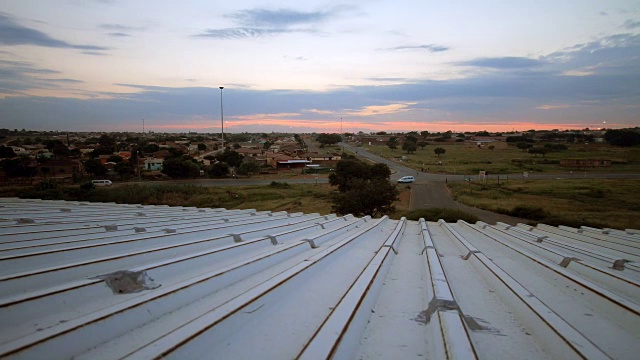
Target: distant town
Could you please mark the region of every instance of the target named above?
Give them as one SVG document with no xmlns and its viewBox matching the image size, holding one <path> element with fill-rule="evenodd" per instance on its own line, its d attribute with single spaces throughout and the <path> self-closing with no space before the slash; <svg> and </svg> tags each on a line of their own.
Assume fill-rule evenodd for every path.
<svg viewBox="0 0 640 360">
<path fill-rule="evenodd" d="M 507 148 L 510 144 L 529 152 L 542 151 L 532 145 L 538 142 L 557 144 L 618 142 L 622 146 L 630 146 L 640 143 L 638 128 L 624 130 L 586 129 L 579 130 L 533 130 L 521 132 L 490 133 L 486 131 L 457 133 L 451 131 L 432 133 L 428 131 L 397 133 L 379 132 L 375 133 L 311 134 L 261 133 L 125 133 L 37 131 L 0 129 L 0 182 L 7 184 L 31 182 L 40 178 L 53 178 L 64 182 L 77 183 L 87 179 L 107 178 L 116 181 L 137 180 L 150 180 L 206 177 L 213 178 L 247 176 L 260 173 L 276 173 L 295 169 L 317 173 L 328 172 L 344 155 L 338 143 L 343 142 L 358 146 L 385 145 L 392 149 L 400 148 L 408 153 L 431 144 L 444 145 L 463 145 L 493 149 Z"/>
</svg>

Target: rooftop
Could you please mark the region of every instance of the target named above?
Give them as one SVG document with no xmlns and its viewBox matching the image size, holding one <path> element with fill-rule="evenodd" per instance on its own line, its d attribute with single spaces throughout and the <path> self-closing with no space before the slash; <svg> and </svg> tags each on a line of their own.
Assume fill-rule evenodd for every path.
<svg viewBox="0 0 640 360">
<path fill-rule="evenodd" d="M 164 357 L 180 359 L 207 358 L 214 352 L 217 358 L 379 358 L 383 359 L 508 358 L 546 359 L 553 358 L 635 358 L 640 351 L 640 231 L 498 224 L 429 222 L 283 212 L 34 200 L 0 198 L 0 358 L 146 359 Z"/>
</svg>

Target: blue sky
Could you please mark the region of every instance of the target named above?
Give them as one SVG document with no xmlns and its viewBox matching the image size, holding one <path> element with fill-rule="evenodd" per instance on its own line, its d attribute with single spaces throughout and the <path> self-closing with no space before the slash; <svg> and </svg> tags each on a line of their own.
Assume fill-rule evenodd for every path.
<svg viewBox="0 0 640 360">
<path fill-rule="evenodd" d="M 333 132 L 344 131 L 475 130 L 504 131 L 538 128 L 630 127 L 640 125 L 640 1 L 565 0 L 473 1 L 248 1 L 0 0 L 0 127 L 38 130 L 105 131 L 141 131 L 143 118 L 146 130 L 161 132 L 218 132 L 220 128 L 220 89 L 223 85 L 225 130 L 235 132 Z"/>
</svg>

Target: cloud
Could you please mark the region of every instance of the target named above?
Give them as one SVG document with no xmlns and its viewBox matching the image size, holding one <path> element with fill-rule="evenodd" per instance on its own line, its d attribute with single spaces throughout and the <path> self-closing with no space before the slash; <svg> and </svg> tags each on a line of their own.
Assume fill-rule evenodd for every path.
<svg viewBox="0 0 640 360">
<path fill-rule="evenodd" d="M 78 45 L 69 43 L 61 40 L 55 39 L 44 33 L 38 30 L 22 26 L 15 22 L 14 18 L 8 14 L 0 12 L 0 44 L 9 46 L 24 45 L 30 45 L 55 48 L 66 48 L 82 50 L 97 51 L 101 51 L 108 50 L 108 48 L 94 45 Z"/>
<path fill-rule="evenodd" d="M 230 14 L 223 15 L 233 20 L 239 26 L 228 28 L 213 28 L 207 29 L 193 36 L 199 38 L 229 39 L 254 38 L 291 33 L 315 33 L 319 32 L 308 25 L 314 25 L 325 21 L 332 18 L 345 11 L 352 9 L 352 7 L 340 6 L 327 11 L 304 12 L 288 9 L 282 9 L 272 10 L 259 8 L 243 10 Z"/>
<path fill-rule="evenodd" d="M 60 89 L 67 85 L 83 83 L 83 81 L 74 79 L 64 78 L 52 78 L 60 73 L 59 71 L 35 66 L 33 63 L 25 61 L 0 60 L 0 95 L 17 94 L 36 89 Z"/>
<path fill-rule="evenodd" d="M 61 78 L 57 79 L 53 78 L 47 78 L 41 80 L 50 82 L 59 83 L 72 83 L 76 84 L 79 83 L 84 83 L 84 81 L 75 79 Z"/>
<path fill-rule="evenodd" d="M 413 80 L 408 78 L 392 77 L 373 77 L 371 78 L 366 78 L 366 80 L 374 81 L 379 82 L 410 82 Z"/>
<path fill-rule="evenodd" d="M 111 31 L 116 31 L 120 32 L 129 31 L 135 31 L 141 30 L 145 29 L 141 27 L 136 27 L 119 24 L 101 24 L 100 23 L 99 28 Z"/>
<path fill-rule="evenodd" d="M 126 33 L 118 32 L 114 32 L 106 34 L 113 37 L 131 37 L 131 35 Z"/>
<path fill-rule="evenodd" d="M 82 53 L 87 55 L 98 56 L 107 56 L 108 54 L 102 52 L 96 51 L 83 51 Z"/>
<path fill-rule="evenodd" d="M 113 23 L 109 24 L 104 23 L 97 26 L 101 29 L 111 31 L 106 35 L 113 37 L 131 37 L 130 32 L 140 31 L 146 29 L 143 27 L 137 27 Z"/>
<path fill-rule="evenodd" d="M 306 109 L 302 111 L 312 113 L 323 115 L 333 115 L 337 114 L 337 112 L 333 110 L 329 110 L 311 109 Z"/>
<path fill-rule="evenodd" d="M 629 19 L 628 21 L 627 19 L 623 25 L 623 27 L 626 29 L 630 29 L 628 30 L 639 28 L 640 26 L 640 21 L 636 21 Z"/>
<path fill-rule="evenodd" d="M 414 102 L 412 103 L 399 103 L 384 105 L 375 105 L 365 106 L 358 110 L 346 111 L 344 114 L 348 116 L 364 116 L 385 115 L 412 110 L 408 107 L 417 104 Z"/>
<path fill-rule="evenodd" d="M 246 10 L 242 10 L 232 14 L 225 15 L 225 17 L 233 19 L 240 23 L 248 26 L 269 27 L 279 28 L 302 24 L 314 24 L 328 19 L 335 15 L 336 11 L 326 11 L 304 12 L 287 9 L 267 10 L 269 9 L 250 9 Z"/>
<path fill-rule="evenodd" d="M 226 28 L 224 29 L 208 29 L 199 34 L 193 35 L 195 37 L 206 38 L 227 39 L 256 38 L 287 33 L 298 33 L 302 32 L 309 33 L 314 31 L 306 29 L 274 29 L 252 28 Z"/>
<path fill-rule="evenodd" d="M 588 76 L 593 75 L 596 73 L 594 71 L 590 70 L 567 70 L 562 73 L 562 75 L 567 76 Z"/>
<path fill-rule="evenodd" d="M 415 50 L 426 50 L 430 52 L 443 52 L 449 50 L 450 48 L 445 46 L 432 44 L 422 44 L 424 45 L 406 46 L 400 46 L 380 49 L 378 50 L 391 51 Z"/>
<path fill-rule="evenodd" d="M 551 105 L 546 104 L 544 105 L 538 106 L 534 109 L 545 110 L 551 110 L 560 109 L 569 108 L 572 106 L 567 104 Z"/>
<path fill-rule="evenodd" d="M 473 60 L 457 63 L 460 65 L 466 66 L 481 67 L 493 68 L 498 69 L 508 69 L 529 68 L 539 66 L 544 63 L 539 60 L 522 57 L 495 57 L 491 58 L 487 57 L 488 58 L 478 58 Z"/>
</svg>

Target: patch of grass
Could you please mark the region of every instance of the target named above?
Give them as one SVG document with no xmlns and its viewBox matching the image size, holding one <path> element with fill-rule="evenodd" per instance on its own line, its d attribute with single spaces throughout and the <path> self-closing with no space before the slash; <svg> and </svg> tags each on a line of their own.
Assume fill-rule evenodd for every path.
<svg viewBox="0 0 640 360">
<path fill-rule="evenodd" d="M 332 212 L 330 196 L 332 190 L 330 186 L 325 184 L 317 185 L 292 185 L 280 183 L 275 188 L 270 185 L 252 186 L 206 187 L 190 185 L 141 184 L 119 186 L 110 188 L 82 189 L 78 187 L 60 187 L 56 189 L 39 190 L 32 188 L 14 188 L 10 191 L 3 191 L 1 196 L 10 197 L 35 198 L 57 200 L 124 203 L 133 204 L 220 208 L 235 209 L 255 209 L 261 211 L 281 211 L 328 214 Z"/>
<path fill-rule="evenodd" d="M 478 175 L 478 171 L 487 171 L 491 174 L 504 174 L 521 173 L 525 171 L 552 173 L 556 172 L 585 171 L 589 173 L 616 172 L 640 172 L 640 147 L 622 148 L 599 143 L 583 144 L 567 144 L 567 150 L 547 153 L 545 157 L 523 152 L 512 145 L 502 149 L 494 149 L 480 148 L 459 143 L 455 144 L 432 143 L 423 149 L 419 148 L 414 154 L 408 154 L 400 150 L 390 150 L 387 146 L 381 145 L 364 146 L 363 148 L 375 154 L 389 159 L 405 157 L 401 164 L 417 170 L 424 168 L 426 172 L 438 173 Z M 608 159 L 612 161 L 612 166 L 607 168 L 592 168 L 582 169 L 563 167 L 558 164 L 564 159 Z M 433 151 L 434 147 L 443 147 L 447 152 L 438 158 Z"/>
<path fill-rule="evenodd" d="M 458 202 L 496 212 L 507 214 L 551 225 L 606 227 L 622 229 L 627 228 L 638 228 L 637 220 L 640 215 L 640 194 L 637 190 L 640 185 L 640 180 L 636 179 L 556 179 L 552 180 L 516 180 L 502 181 L 500 185 L 495 182 L 476 183 L 451 182 L 447 184 Z"/>
</svg>

